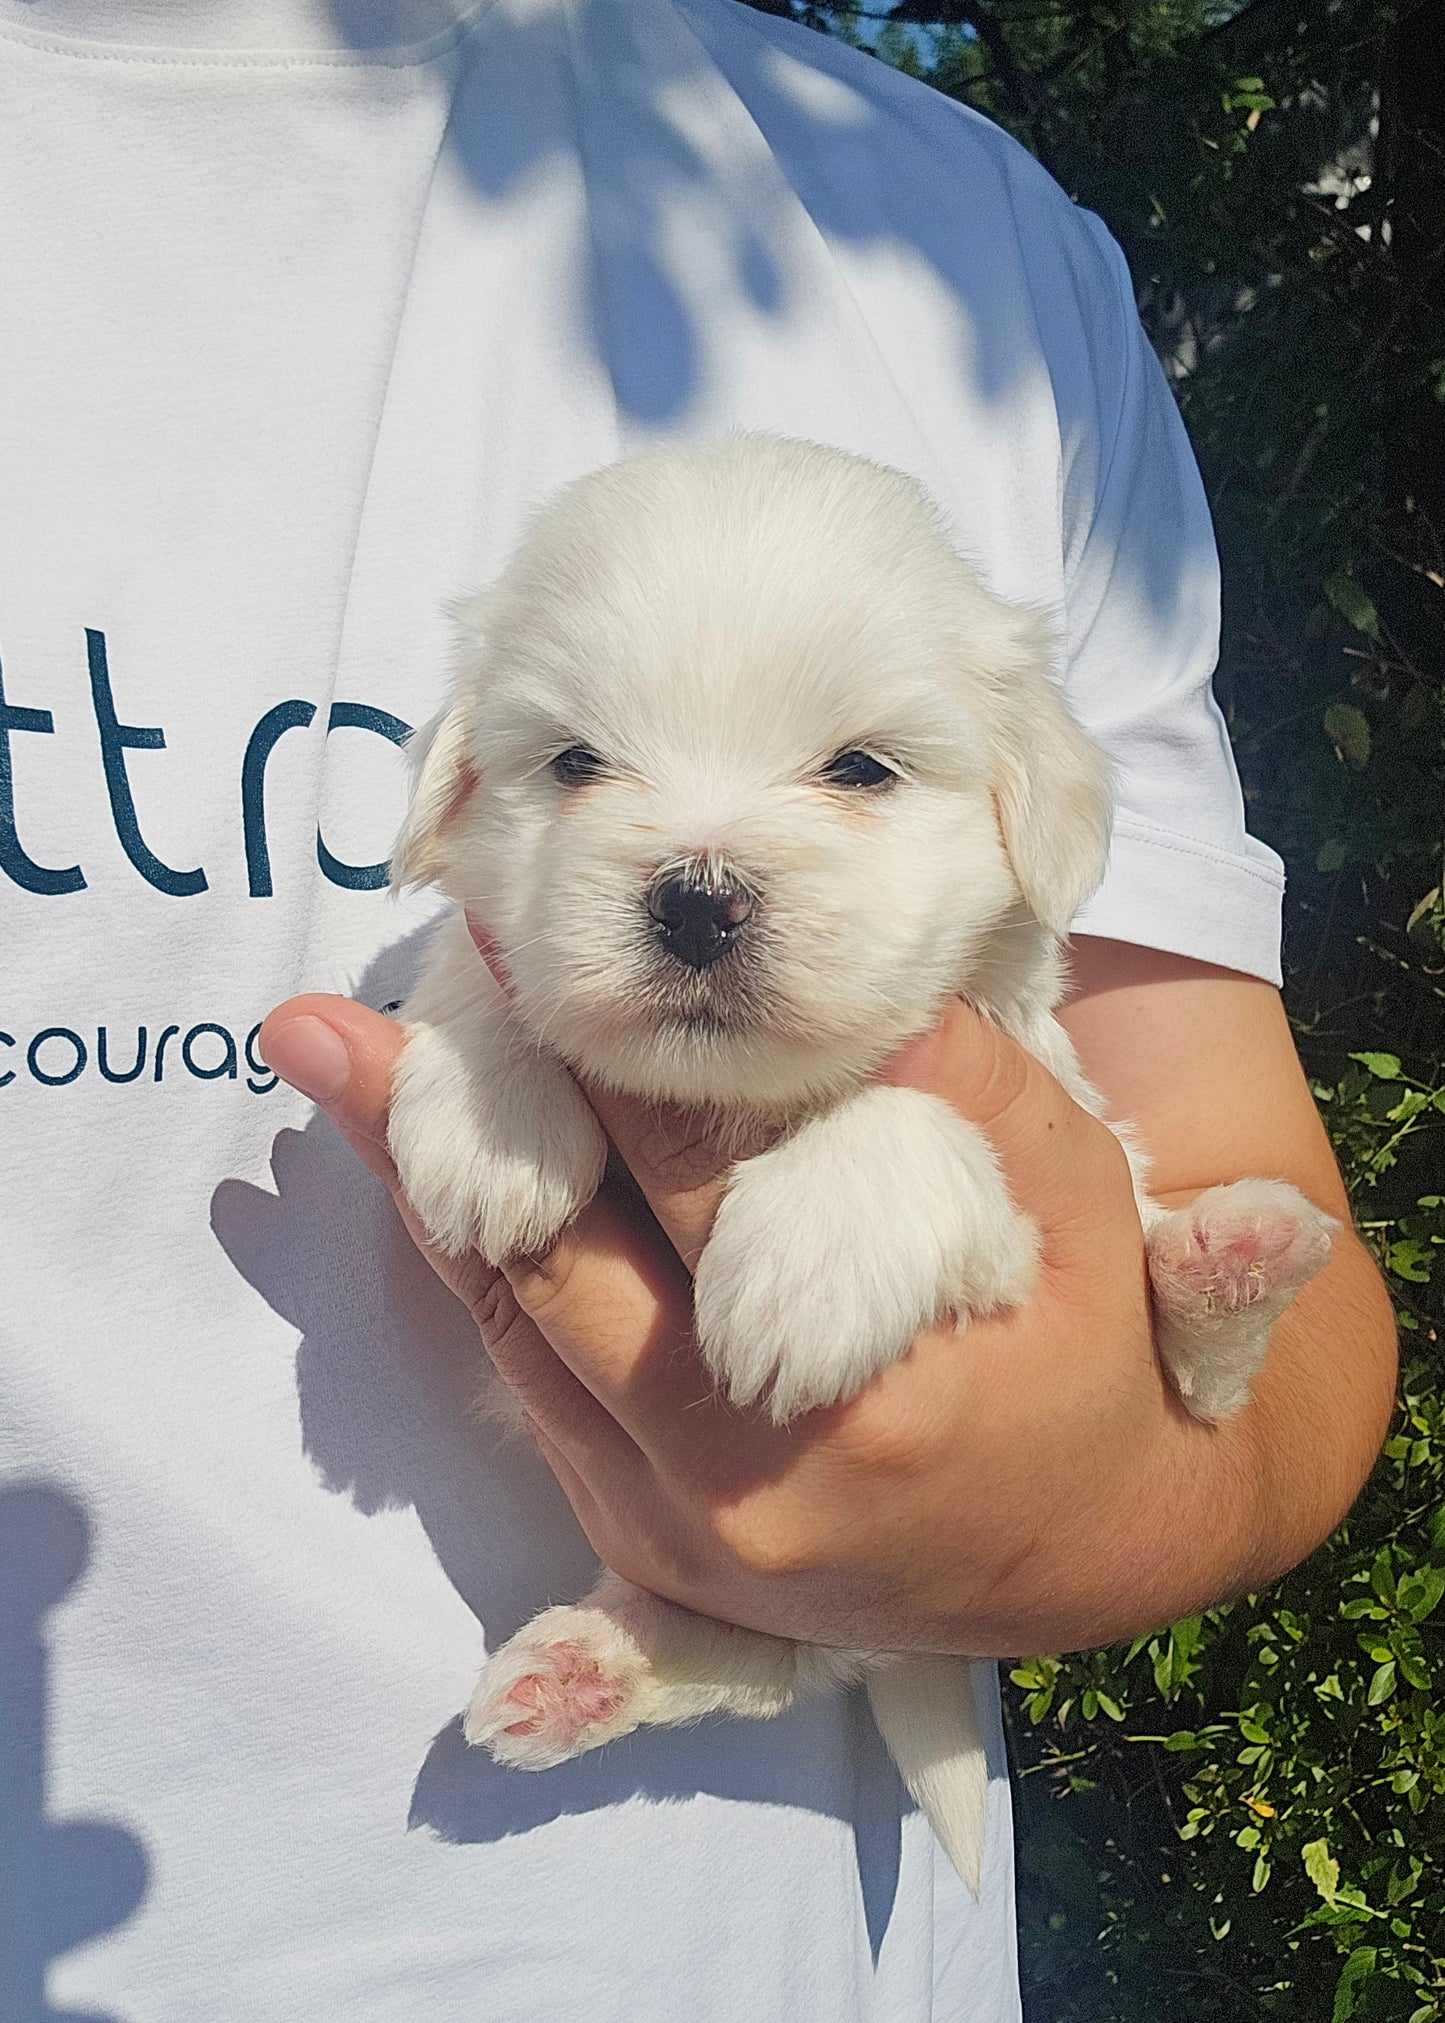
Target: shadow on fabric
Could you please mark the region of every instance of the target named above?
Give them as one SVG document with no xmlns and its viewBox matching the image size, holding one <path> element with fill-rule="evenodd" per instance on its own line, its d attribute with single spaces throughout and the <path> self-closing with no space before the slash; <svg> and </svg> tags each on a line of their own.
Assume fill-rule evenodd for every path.
<svg viewBox="0 0 1445 2023">
<path fill-rule="evenodd" d="M 149 1862 L 141 1842 L 124 1827 L 99 1819 L 52 1820 L 48 1812 L 46 1757 L 51 1674 L 44 1619 L 81 1578 L 90 1555 L 90 1523 L 73 1497 L 45 1483 L 15 1484 L 0 1492 L 0 2018 L 5 2023 L 116 2023 L 116 2019 L 55 2009 L 46 2000 L 47 1971 L 52 1960 L 124 1923 L 142 1902 L 149 1883 Z"/>
<path fill-rule="evenodd" d="M 581 178 L 588 239 L 576 281 L 582 328 L 611 384 L 620 417 L 647 430 L 683 430 L 706 399 L 717 273 L 703 282 L 687 265 L 701 231 L 737 298 L 785 329 L 820 283 L 850 299 L 837 251 L 922 263 L 944 290 L 956 333 L 953 370 L 979 403 L 999 403 L 1035 378 L 1041 362 L 1034 328 L 1077 314 L 1067 199 L 1027 155 L 978 116 L 836 39 L 730 0 L 533 0 L 526 6 L 480 6 L 462 37 L 462 57 L 444 149 L 485 201 L 500 205 L 556 164 Z M 1116 566 L 1133 574 L 1131 590 L 1158 615 L 1176 610 L 1213 550 L 1134 542 L 1121 546 Z M 877 383 L 905 398 L 889 359 L 907 336 L 853 307 L 855 343 L 883 367 Z M 370 46 L 377 10 L 359 0 L 330 0 L 339 32 L 360 50 Z M 931 416 L 909 410 L 918 443 L 929 444 Z M 394 0 L 385 21 L 406 24 L 408 0 Z M 413 17 L 418 31 L 436 26 L 429 5 Z M 1024 226 L 1034 254 L 1020 258 Z"/>
</svg>

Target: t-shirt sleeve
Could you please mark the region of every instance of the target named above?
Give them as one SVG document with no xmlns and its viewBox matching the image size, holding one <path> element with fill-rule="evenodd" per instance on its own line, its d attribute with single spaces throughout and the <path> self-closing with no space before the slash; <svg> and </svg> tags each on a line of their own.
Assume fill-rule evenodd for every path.
<svg viewBox="0 0 1445 2023">
<path fill-rule="evenodd" d="M 1192 451 L 1168 385 L 1139 322 L 1124 257 L 1097 219 L 1077 212 L 1091 240 L 1073 280 L 1082 314 L 1083 349 L 1055 382 L 1062 445 L 1065 683 L 1074 711 L 1114 760 L 1117 795 L 1113 843 L 1104 881 L 1075 924 L 1075 931 L 1151 946 L 1279 982 L 1283 867 L 1276 854 L 1247 833 L 1242 795 L 1225 725 L 1210 685 L 1219 647 L 1219 568 L 1210 514 Z"/>
</svg>

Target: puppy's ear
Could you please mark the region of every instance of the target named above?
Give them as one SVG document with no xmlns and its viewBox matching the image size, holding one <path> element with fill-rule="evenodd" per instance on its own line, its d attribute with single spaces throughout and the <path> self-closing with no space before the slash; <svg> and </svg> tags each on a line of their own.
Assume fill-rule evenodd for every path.
<svg viewBox="0 0 1445 2023">
<path fill-rule="evenodd" d="M 470 748 L 470 715 L 459 693 L 440 713 L 415 733 L 407 749 L 413 765 L 412 798 L 391 859 L 390 882 L 393 892 L 440 879 L 447 866 L 446 832 L 480 783 Z"/>
<path fill-rule="evenodd" d="M 1108 853 L 1113 803 L 1111 767 L 1104 753 L 1080 728 L 1047 668 L 1047 631 L 1032 614 L 1018 614 L 1017 650 L 1006 673 L 1000 670 L 995 696 L 999 745 L 992 783 L 1003 840 L 1024 898 L 1034 916 L 1053 932 L 1062 936 L 1103 876 Z"/>
<path fill-rule="evenodd" d="M 412 776 L 411 800 L 392 855 L 389 881 L 392 892 L 441 879 L 447 863 L 446 833 L 480 783 L 471 747 L 471 716 L 467 700 L 483 673 L 486 637 L 486 615 L 491 599 L 489 593 L 453 600 L 448 612 L 461 638 L 461 673 L 453 684 L 450 699 L 434 717 L 415 731 L 406 748 Z"/>
</svg>

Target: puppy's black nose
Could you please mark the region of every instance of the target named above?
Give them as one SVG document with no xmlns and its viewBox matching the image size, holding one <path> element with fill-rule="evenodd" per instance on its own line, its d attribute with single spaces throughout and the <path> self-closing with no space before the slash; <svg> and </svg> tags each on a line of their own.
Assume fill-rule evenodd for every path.
<svg viewBox="0 0 1445 2023">
<path fill-rule="evenodd" d="M 708 881 L 684 875 L 667 877 L 653 886 L 648 903 L 659 939 L 668 953 L 695 970 L 702 970 L 723 956 L 736 942 L 753 910 L 753 897 L 742 885 L 727 879 Z"/>
</svg>

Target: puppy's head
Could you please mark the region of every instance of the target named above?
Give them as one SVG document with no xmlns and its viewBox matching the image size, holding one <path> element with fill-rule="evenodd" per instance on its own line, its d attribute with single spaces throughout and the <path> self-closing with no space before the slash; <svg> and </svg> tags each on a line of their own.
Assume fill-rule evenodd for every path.
<svg viewBox="0 0 1445 2023">
<path fill-rule="evenodd" d="M 1110 816 L 1104 760 L 1073 722 L 1046 671 L 1047 641 L 1039 618 L 993 598 L 951 548 L 934 513 L 909 479 L 839 452 L 775 438 L 736 436 L 703 448 L 658 450 L 582 479 L 540 518 L 496 588 L 472 609 L 468 651 L 449 707 L 421 738 L 417 786 L 393 864 L 396 882 L 437 881 L 484 919 L 509 969 L 519 1016 L 564 1059 L 616 1086 L 671 1100 L 784 1107 L 843 1085 L 929 1022 L 945 997 L 995 960 L 1001 933 L 1034 923 L 1061 934 L 1102 873 Z"/>
</svg>

